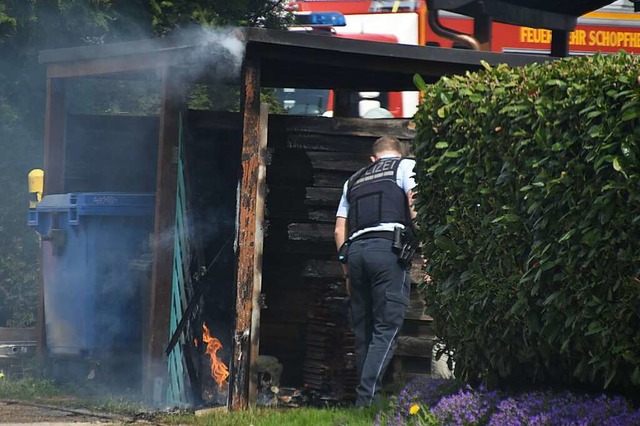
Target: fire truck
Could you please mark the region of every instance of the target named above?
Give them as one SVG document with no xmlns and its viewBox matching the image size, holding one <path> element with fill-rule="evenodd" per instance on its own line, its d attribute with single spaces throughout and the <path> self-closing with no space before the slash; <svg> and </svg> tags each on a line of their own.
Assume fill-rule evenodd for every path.
<svg viewBox="0 0 640 426">
<path fill-rule="evenodd" d="M 329 0 L 297 0 L 288 3 L 288 9 L 304 19 L 291 30 L 312 32 L 317 31 L 330 31 L 333 36 L 407 44 L 435 46 L 446 48 L 470 48 L 455 39 L 443 37 L 437 34 L 429 23 L 425 0 L 376 0 L 372 1 L 352 0 L 333 1 Z M 570 55 L 583 55 L 598 52 L 613 53 L 621 50 L 640 55 L 640 14 L 635 14 L 633 4 L 630 0 L 619 0 L 605 7 L 578 18 L 578 24 L 569 37 Z M 551 30 L 491 22 L 491 50 L 496 52 L 549 54 L 551 49 Z M 367 92 L 353 95 L 354 99 L 350 100 L 354 107 L 351 115 L 378 118 L 386 115 L 396 117 L 410 117 L 415 113 L 418 100 L 418 92 L 388 93 Z M 285 108 L 292 108 L 291 113 L 331 115 L 332 92 L 317 90 L 311 95 L 313 102 L 309 105 L 309 99 L 293 99 L 304 95 L 291 89 L 285 102 Z M 440 11 L 438 25 L 453 33 L 473 34 L 473 19 L 467 16 Z M 332 19 L 326 19 L 330 13 L 336 13 Z M 340 19 L 337 15 L 342 15 L 344 19 Z"/>
<path fill-rule="evenodd" d="M 412 40 L 398 41 L 402 43 L 450 47 L 457 47 L 452 40 L 438 36 L 428 24 L 426 4 L 425 0 L 400 1 L 394 0 L 386 1 L 376 0 L 372 1 L 350 0 L 337 1 L 315 0 L 300 0 L 289 3 L 289 9 L 298 12 L 320 12 L 333 11 L 345 14 L 346 26 L 335 29 L 338 34 L 363 33 L 396 34 L 400 32 L 404 34 L 413 33 Z M 636 54 L 640 54 L 640 14 L 634 13 L 633 1 L 628 0 L 618 0 L 603 8 L 578 18 L 578 24 L 570 36 L 570 54 L 591 54 L 595 52 L 617 52 L 621 50 Z M 546 29 L 525 27 L 495 22 L 492 25 L 492 43 L 491 50 L 495 52 L 543 53 L 550 53 L 551 31 Z M 467 34 L 473 34 L 473 20 L 466 16 L 441 11 L 440 17 L 441 25 L 455 31 Z M 412 17 L 399 18 L 394 15 L 408 15 Z"/>
</svg>

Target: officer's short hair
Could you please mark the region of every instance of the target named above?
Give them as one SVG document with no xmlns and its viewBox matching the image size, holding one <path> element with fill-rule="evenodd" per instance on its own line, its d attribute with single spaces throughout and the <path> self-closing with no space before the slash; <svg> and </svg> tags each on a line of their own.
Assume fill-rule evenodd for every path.
<svg viewBox="0 0 640 426">
<path fill-rule="evenodd" d="M 387 136 L 382 136 L 373 143 L 372 150 L 373 156 L 381 152 L 386 151 L 393 150 L 402 153 L 402 148 L 401 144 L 399 140 L 393 137 Z"/>
</svg>

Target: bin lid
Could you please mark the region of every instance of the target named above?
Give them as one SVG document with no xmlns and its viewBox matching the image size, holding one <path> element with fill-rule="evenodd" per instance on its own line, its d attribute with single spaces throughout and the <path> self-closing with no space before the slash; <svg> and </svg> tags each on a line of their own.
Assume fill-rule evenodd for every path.
<svg viewBox="0 0 640 426">
<path fill-rule="evenodd" d="M 79 215 L 118 216 L 124 215 L 128 216 L 133 215 L 140 216 L 153 215 L 155 208 L 155 193 L 130 193 L 108 192 L 96 192 L 94 193 L 74 193 L 46 195 L 35 207 L 36 212 L 67 212 L 72 210 Z"/>
</svg>

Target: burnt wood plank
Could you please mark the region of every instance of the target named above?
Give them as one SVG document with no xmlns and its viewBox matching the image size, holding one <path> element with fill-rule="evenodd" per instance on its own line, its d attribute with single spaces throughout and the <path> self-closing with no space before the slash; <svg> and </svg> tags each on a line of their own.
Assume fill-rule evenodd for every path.
<svg viewBox="0 0 640 426">
<path fill-rule="evenodd" d="M 425 336 L 435 336 L 435 329 L 432 318 L 430 322 L 429 319 L 432 317 L 424 316 L 422 317 L 426 319 L 421 319 L 405 318 L 401 331 L 401 335 L 412 336 L 416 337 Z"/>
<path fill-rule="evenodd" d="M 306 152 L 302 150 L 282 150 L 276 149 L 272 151 L 270 163 L 268 169 L 268 177 L 267 181 L 270 186 L 274 183 L 280 183 L 291 186 L 310 186 L 312 181 L 313 174 L 313 170 L 310 159 Z"/>
<path fill-rule="evenodd" d="M 276 120 L 275 116 L 273 121 L 282 120 L 282 125 L 286 132 L 309 133 L 317 133 L 329 135 L 346 135 L 377 138 L 384 135 L 390 135 L 402 139 L 412 139 L 415 135 L 415 127 L 409 119 L 381 119 L 371 120 L 359 118 L 335 118 L 329 119 L 324 117 L 279 116 Z"/>
<path fill-rule="evenodd" d="M 285 237 L 283 238 L 277 238 L 270 237 L 265 240 L 265 252 L 269 253 L 268 259 L 271 259 L 275 256 L 290 258 L 293 256 L 303 255 L 306 257 L 327 257 L 327 253 L 331 253 L 335 252 L 335 243 L 329 242 L 315 242 L 311 243 L 303 240 L 299 241 L 293 241 L 289 240 Z"/>
<path fill-rule="evenodd" d="M 273 208 L 277 209 L 282 204 L 291 209 L 297 205 L 297 209 L 301 209 L 305 206 L 325 206 L 337 209 L 342 192 L 342 188 L 327 188 L 309 187 L 305 188 L 297 187 L 289 187 L 270 185 L 269 190 L 268 204 L 270 212 Z M 285 204 L 292 203 L 288 206 Z"/>
<path fill-rule="evenodd" d="M 400 360 L 402 364 L 402 372 L 403 376 L 408 377 L 413 374 L 428 374 L 430 370 L 430 363 L 431 365 L 430 357 L 420 356 L 398 356 L 396 359 Z"/>
<path fill-rule="evenodd" d="M 296 210 L 292 209 L 287 206 L 279 205 L 268 208 L 268 215 L 272 220 L 289 219 L 295 221 L 306 222 L 310 221 L 324 223 L 331 223 L 335 222 L 336 209 L 330 207 L 324 209 L 320 207 L 313 207 Z"/>
<path fill-rule="evenodd" d="M 230 389 L 229 408 L 233 411 L 248 409 L 249 397 L 251 335 L 251 323 L 253 307 L 253 298 L 254 276 L 258 264 L 256 260 L 256 210 L 258 199 L 258 188 L 261 150 L 260 145 L 260 64 L 258 59 L 246 59 L 243 69 L 242 110 L 243 121 L 241 166 L 242 164 L 242 175 L 239 194 L 237 229 L 236 313 L 232 357 L 232 379 Z"/>
<path fill-rule="evenodd" d="M 310 187 L 306 189 L 306 195 L 305 204 L 311 206 L 331 206 L 337 208 L 342 192 L 342 188 L 322 188 Z"/>
<path fill-rule="evenodd" d="M 351 174 L 351 172 L 347 171 L 329 171 L 315 170 L 313 174 L 312 181 L 312 185 L 316 187 L 335 187 L 342 188 L 344 184 Z"/>
<path fill-rule="evenodd" d="M 369 155 L 363 154 L 341 153 L 326 152 L 307 152 L 313 169 L 336 171 L 354 172 L 370 163 Z"/>
<path fill-rule="evenodd" d="M 316 241 L 327 242 L 325 241 L 334 242 L 334 226 L 330 224 L 308 223 L 292 223 L 288 225 L 288 233 L 289 239 L 297 241 L 307 241 L 312 242 Z"/>
<path fill-rule="evenodd" d="M 330 186 L 341 187 L 351 174 L 370 163 L 368 154 L 309 151 L 304 151 L 299 149 L 281 150 L 273 150 L 271 165 L 269 165 L 269 184 L 301 185 L 308 186 Z"/>
<path fill-rule="evenodd" d="M 280 139 L 275 141 L 272 145 L 278 147 L 283 147 L 291 149 L 301 149 L 311 151 L 342 152 L 370 155 L 371 151 L 371 147 L 377 138 L 373 136 L 367 136 L 333 135 L 329 136 L 325 134 L 313 133 L 301 133 L 293 132 Z"/>
<path fill-rule="evenodd" d="M 432 349 L 435 336 L 431 337 L 427 336 L 416 337 L 410 336 L 399 336 L 397 340 L 397 347 L 393 357 L 404 357 L 406 356 L 424 358 L 431 358 Z"/>
<path fill-rule="evenodd" d="M 311 259 L 306 262 L 303 273 L 305 278 L 319 278 L 332 279 L 341 278 L 343 274 L 342 267 L 338 261 L 331 261 L 325 260 Z"/>
</svg>

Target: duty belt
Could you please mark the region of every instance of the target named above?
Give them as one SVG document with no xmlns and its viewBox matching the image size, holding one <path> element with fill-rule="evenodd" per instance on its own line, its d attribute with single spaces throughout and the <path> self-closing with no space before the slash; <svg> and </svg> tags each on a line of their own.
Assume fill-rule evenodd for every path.
<svg viewBox="0 0 640 426">
<path fill-rule="evenodd" d="M 381 238 L 391 240 L 393 241 L 394 235 L 393 231 L 370 231 L 365 233 L 364 233 L 357 236 L 351 239 L 351 242 L 353 242 L 366 239 L 375 238 Z"/>
</svg>

